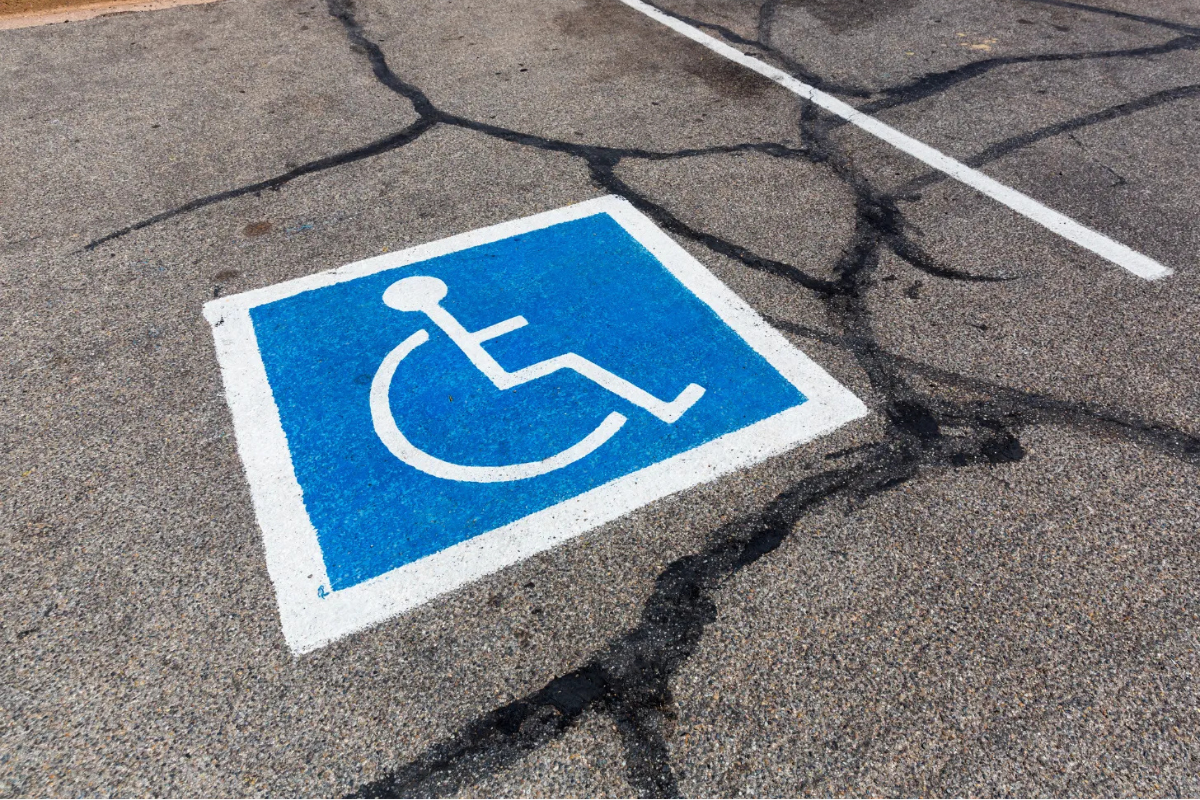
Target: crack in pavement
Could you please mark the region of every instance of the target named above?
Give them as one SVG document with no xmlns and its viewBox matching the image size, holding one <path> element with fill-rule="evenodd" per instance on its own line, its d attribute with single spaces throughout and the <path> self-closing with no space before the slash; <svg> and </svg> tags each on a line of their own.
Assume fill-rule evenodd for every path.
<svg viewBox="0 0 1200 800">
<path fill-rule="evenodd" d="M 1150 16 L 1137 14 L 1065 0 L 1019 0 L 1023 2 L 1052 6 L 1133 21 L 1153 26 L 1179 31 L 1196 35 L 1200 35 L 1200 27 L 1179 23 Z"/>
<path fill-rule="evenodd" d="M 1053 124 L 994 143 L 975 155 L 962 159 L 963 163 L 976 168 L 995 161 L 1038 142 L 1142 111 L 1152 109 L 1182 99 L 1200 97 L 1200 84 L 1191 84 L 1161 91 L 1095 112 Z M 903 197 L 948 179 L 943 172 L 930 171 L 908 182 L 892 193 L 897 197 Z"/>
<path fill-rule="evenodd" d="M 272 178 L 198 198 L 182 205 L 112 232 L 87 243 L 81 250 L 90 251 L 102 245 L 144 228 L 205 207 L 246 195 L 257 194 L 267 190 L 278 190 L 293 180 L 305 175 L 314 174 L 385 153 L 402 147 L 414 141 L 431 128 L 436 122 L 422 117 L 406 128 L 363 146 L 320 158 L 298 166 Z"/>
<path fill-rule="evenodd" d="M 1160 44 L 1136 48 L 1114 50 L 998 57 L 979 60 L 957 68 L 924 75 L 910 82 L 881 90 L 884 98 L 857 107 L 862 113 L 873 114 L 918 101 L 942 92 L 965 81 L 970 80 L 1002 67 L 1023 64 L 1052 63 L 1094 60 L 1108 60 L 1128 58 L 1139 58 L 1182 51 L 1195 51 L 1200 48 L 1200 34 L 1190 34 L 1175 38 Z"/>
<path fill-rule="evenodd" d="M 441 111 L 421 89 L 400 79 L 357 21 L 352 0 L 327 0 L 329 14 L 340 22 L 350 43 L 365 54 L 378 81 L 411 102 L 419 120 L 396 133 L 362 147 L 316 160 L 267 180 L 196 200 L 88 243 L 89 250 L 136 230 L 223 200 L 282 186 L 294 179 L 402 147 L 438 125 L 458 127 L 508 142 L 582 158 L 596 187 L 626 198 L 663 228 L 753 269 L 775 274 L 818 297 L 839 334 L 778 320 L 769 321 L 783 331 L 835 345 L 852 356 L 880 397 L 886 429 L 881 440 L 824 457 L 827 461 L 855 456 L 854 464 L 825 470 L 796 481 L 761 509 L 712 531 L 707 549 L 678 559 L 663 568 L 634 628 L 612 639 L 583 665 L 553 679 L 534 692 L 485 713 L 408 762 L 357 788 L 356 797 L 446 795 L 505 768 L 565 733 L 589 710 L 607 715 L 620 733 L 630 785 L 647 797 L 679 794 L 666 733 L 676 715 L 671 680 L 698 648 L 705 630 L 717 617 L 714 594 L 732 576 L 776 550 L 804 516 L 834 501 L 861 502 L 926 474 L 972 465 L 1013 463 L 1026 456 L 1019 434 L 1030 425 L 1056 424 L 1136 442 L 1186 463 L 1200 465 L 1200 438 L 1125 412 L 1018 390 L 945 371 L 883 350 L 875 333 L 867 297 L 885 250 L 940 280 L 1007 281 L 1011 276 L 974 276 L 938 264 L 910 236 L 898 201 L 918 201 L 913 192 L 937 180 L 925 175 L 889 192 L 876 187 L 829 137 L 836 121 L 805 101 L 798 119 L 803 147 L 755 143 L 661 152 L 573 143 L 516 131 Z M 663 160 L 748 151 L 807 161 L 829 168 L 853 193 L 856 226 L 829 280 L 691 226 L 620 179 L 614 170 L 625 159 Z M 924 98 L 1008 64 L 1141 56 L 1198 48 L 1200 29 L 1060 0 L 1022 0 L 1120 16 L 1182 31 L 1187 35 L 1147 48 L 985 60 L 883 90 L 862 110 L 882 110 Z M 1185 85 L 994 143 L 967 163 L 984 163 L 1050 137 L 1197 95 L 1199 88 Z M 836 87 L 789 61 L 768 43 L 775 1 L 761 6 L 758 40 L 745 39 L 720 26 L 679 17 L 742 44 L 765 50 L 810 84 L 856 97 L 871 96 L 857 87 Z M 916 376 L 947 391 L 967 390 L 980 399 L 961 402 L 911 385 Z"/>
</svg>

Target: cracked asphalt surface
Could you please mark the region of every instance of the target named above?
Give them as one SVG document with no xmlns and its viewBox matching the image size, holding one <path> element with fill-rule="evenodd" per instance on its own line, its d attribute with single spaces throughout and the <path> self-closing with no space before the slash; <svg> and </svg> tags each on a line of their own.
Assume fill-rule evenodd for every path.
<svg viewBox="0 0 1200 800">
<path fill-rule="evenodd" d="M 0 517 L 5 598 L 0 661 L 0 793 L 11 795 L 1198 795 L 1200 787 L 1200 5 L 1192 0 L 766 0 L 671 0 L 659 6 L 1175 269 L 1167 280 L 1141 281 L 613 0 L 221 0 L 217 3 L 0 33 L 0 309 Z M 374 255 L 610 193 L 627 197 L 872 409 L 870 416 L 783 456 L 654 504 L 403 616 L 297 659 L 284 645 L 202 303 Z"/>
</svg>

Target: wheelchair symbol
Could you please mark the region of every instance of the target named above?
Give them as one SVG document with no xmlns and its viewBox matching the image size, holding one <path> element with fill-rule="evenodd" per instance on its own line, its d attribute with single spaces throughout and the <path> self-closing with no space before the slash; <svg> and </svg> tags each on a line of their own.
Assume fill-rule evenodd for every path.
<svg viewBox="0 0 1200 800">
<path fill-rule="evenodd" d="M 508 372 L 483 349 L 482 343 L 526 326 L 529 322 L 522 316 L 516 316 L 472 333 L 467 331 L 439 302 L 447 295 L 447 285 L 436 277 L 412 276 L 397 281 L 384 292 L 383 303 L 399 311 L 424 313 L 499 390 L 503 391 L 541 378 L 563 369 L 571 370 L 630 403 L 646 410 L 667 424 L 674 423 L 705 394 L 704 388 L 694 383 L 688 385 L 673 401 L 664 402 L 633 384 L 574 353 L 569 353 L 539 362 L 514 372 Z M 468 482 L 505 482 L 531 478 L 560 469 L 585 457 L 608 441 L 628 420 L 618 412 L 610 412 L 599 426 L 577 443 L 542 461 L 493 466 L 461 465 L 439 459 L 417 448 L 400 431 L 391 412 L 389 391 L 397 367 L 415 348 L 428 341 L 429 335 L 424 329 L 408 337 L 384 358 L 373 379 L 370 394 L 370 407 L 375 431 L 388 450 L 403 462 L 425 473 L 448 480 Z"/>
</svg>

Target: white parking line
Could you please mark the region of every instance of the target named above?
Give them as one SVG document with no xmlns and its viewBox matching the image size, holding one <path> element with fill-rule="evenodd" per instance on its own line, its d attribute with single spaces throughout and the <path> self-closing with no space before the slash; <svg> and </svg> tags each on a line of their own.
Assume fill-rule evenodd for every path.
<svg viewBox="0 0 1200 800">
<path fill-rule="evenodd" d="M 755 58 L 640 0 L 620 0 L 626 5 L 667 26 L 697 43 L 767 78 L 932 167 L 988 196 L 1047 229 L 1146 280 L 1154 280 L 1174 274 L 1171 269 L 1011 188 L 825 93 L 762 61 Z"/>
</svg>

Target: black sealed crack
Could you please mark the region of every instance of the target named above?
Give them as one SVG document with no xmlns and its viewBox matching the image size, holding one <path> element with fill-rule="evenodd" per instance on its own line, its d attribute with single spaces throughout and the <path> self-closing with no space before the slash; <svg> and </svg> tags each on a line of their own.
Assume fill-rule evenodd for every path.
<svg viewBox="0 0 1200 800">
<path fill-rule="evenodd" d="M 977 61 L 945 71 L 927 74 L 907 83 L 883 89 L 881 99 L 863 104 L 858 109 L 865 113 L 874 114 L 903 105 L 907 105 L 943 92 L 966 81 L 974 79 L 994 70 L 1012 65 L 1137 58 L 1183 51 L 1194 51 L 1200 48 L 1200 34 L 1181 36 L 1161 44 L 1136 48 L 1102 51 L 1042 54 L 990 58 Z"/>
<path fill-rule="evenodd" d="M 877 189 L 828 135 L 838 122 L 805 103 L 799 118 L 803 148 L 754 143 L 664 153 L 572 143 L 520 132 L 443 112 L 422 91 L 393 74 L 380 47 L 367 38 L 348 0 L 328 0 L 329 13 L 341 23 L 351 44 L 365 54 L 378 81 L 411 101 L 419 121 L 370 145 L 302 165 L 269 180 L 197 200 L 93 241 L 88 250 L 144 227 L 222 200 L 281 186 L 299 177 L 403 146 L 437 125 L 454 126 L 523 146 L 581 157 L 597 187 L 624 196 L 666 229 L 757 270 L 770 272 L 823 300 L 832 332 L 773 319 L 780 329 L 839 347 L 852 356 L 882 400 L 877 410 L 887 424 L 880 440 L 826 457 L 851 463 L 799 479 L 760 510 L 713 531 L 707 549 L 672 561 L 658 576 L 636 626 L 599 649 L 585 664 L 521 698 L 485 713 L 415 758 L 356 790 L 363 797 L 446 795 L 512 765 L 568 730 L 588 711 L 608 715 L 621 735 L 630 783 L 644 796 L 667 796 L 679 793 L 668 744 L 675 713 L 670 681 L 695 652 L 707 627 L 717 618 L 715 594 L 730 577 L 778 549 L 802 518 L 830 502 L 861 502 L 929 473 L 973 465 L 1015 463 L 1025 456 L 1020 433 L 1030 425 L 1055 424 L 1139 443 L 1184 462 L 1200 465 L 1200 438 L 1124 412 L 1028 393 L 962 376 L 883 351 L 874 330 L 867 296 L 876 279 L 882 251 L 889 251 L 937 280 L 999 281 L 1011 276 L 973 276 L 939 265 L 911 239 L 898 200 L 918 200 L 912 194 Z M 689 225 L 619 179 L 614 171 L 623 159 L 669 159 L 752 150 L 775 157 L 804 159 L 832 170 L 854 193 L 855 228 L 830 280 L 817 278 L 790 264 L 762 257 L 748 249 Z M 1179 87 L 997 143 L 975 157 L 978 164 L 1053 136 L 1195 94 L 1195 87 Z M 1090 58 L 1135 57 L 1195 48 L 1200 31 L 1189 27 L 1059 0 L 1024 0 L 1123 17 L 1180 31 L 1184 36 L 1155 47 L 1087 54 L 1051 54 L 1026 60 L 1043 63 Z M 882 109 L 923 98 L 1015 61 L 991 59 L 886 90 L 872 108 Z M 758 40 L 745 39 L 722 27 L 689 19 L 743 46 L 759 48 L 814 85 L 857 97 L 865 94 L 853 87 L 836 87 L 787 60 L 768 43 L 774 2 L 761 7 Z M 967 392 L 976 400 L 949 399 Z"/>
<path fill-rule="evenodd" d="M 1200 97 L 1200 84 L 1191 84 L 1161 91 L 1092 113 L 1042 127 L 1033 131 L 1016 135 L 991 145 L 974 155 L 963 159 L 963 163 L 976 168 L 998 160 L 1038 142 L 1102 123 L 1125 117 L 1141 111 L 1152 109 L 1183 99 Z M 901 199 L 948 178 L 944 173 L 931 171 L 914 179 L 895 191 L 895 196 Z"/>
<path fill-rule="evenodd" d="M 1200 35 L 1200 27 L 1192 26 L 1146 15 L 1137 14 L 1085 4 L 1068 0 L 1020 0 L 1029 3 L 1066 8 L 1086 13 L 1106 16 L 1133 21 L 1149 25 L 1196 35 Z"/>
<path fill-rule="evenodd" d="M 341 152 L 302 164 L 274 177 L 233 189 L 202 197 L 110 233 L 87 243 L 83 249 L 89 251 L 109 242 L 141 229 L 202 208 L 239 197 L 269 190 L 277 190 L 299 177 L 328 170 L 400 148 L 416 140 L 435 123 L 422 117 L 406 128 L 358 148 Z"/>
</svg>

